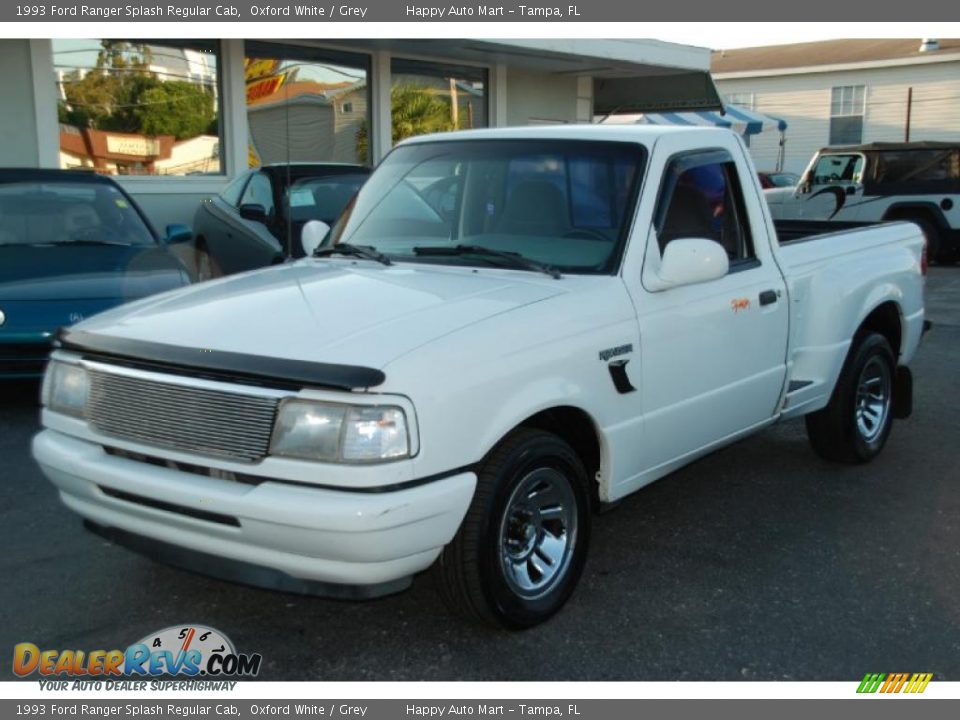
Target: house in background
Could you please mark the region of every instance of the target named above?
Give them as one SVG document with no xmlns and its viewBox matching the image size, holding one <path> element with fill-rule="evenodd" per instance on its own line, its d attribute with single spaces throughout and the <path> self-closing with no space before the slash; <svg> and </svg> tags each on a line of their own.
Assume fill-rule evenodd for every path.
<svg viewBox="0 0 960 720">
<path fill-rule="evenodd" d="M 247 108 L 250 149 L 255 156 L 257 165 L 287 162 L 291 160 L 299 162 L 357 162 L 358 135 L 366 122 L 368 93 L 365 82 L 325 84 L 313 81 L 297 81 L 282 85 L 275 93 L 248 100 Z"/>
<path fill-rule="evenodd" d="M 713 52 L 711 69 L 718 88 L 727 102 L 785 119 L 789 127 L 784 150 L 784 170 L 801 173 L 816 150 L 827 145 L 855 144 L 881 141 L 930 140 L 960 141 L 960 39 L 848 39 Z M 780 149 L 774 133 L 751 137 L 750 149 L 759 170 L 774 169 Z"/>
</svg>

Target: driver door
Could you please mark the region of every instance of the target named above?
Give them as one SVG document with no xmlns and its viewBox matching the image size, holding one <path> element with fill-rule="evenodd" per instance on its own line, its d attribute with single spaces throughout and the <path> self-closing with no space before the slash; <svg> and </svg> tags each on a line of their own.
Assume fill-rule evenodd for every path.
<svg viewBox="0 0 960 720">
<path fill-rule="evenodd" d="M 642 468 L 651 474 L 769 420 L 775 415 L 785 376 L 788 312 L 784 280 L 771 255 L 757 195 L 753 193 L 748 206 L 742 189 L 751 172 L 738 148 L 670 153 L 670 138 L 661 138 L 656 151 L 667 153 L 666 167 L 649 236 L 642 278 L 636 278 L 630 290 L 637 312 L 641 345 L 644 428 Z M 717 280 L 652 290 L 662 254 L 672 241 L 684 238 L 705 238 L 722 244 L 729 259 L 729 272 Z"/>
</svg>

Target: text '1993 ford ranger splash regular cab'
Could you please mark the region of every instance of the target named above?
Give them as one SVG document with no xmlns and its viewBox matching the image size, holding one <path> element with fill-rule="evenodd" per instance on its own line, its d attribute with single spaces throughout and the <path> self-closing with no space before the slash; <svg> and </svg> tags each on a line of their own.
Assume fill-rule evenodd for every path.
<svg viewBox="0 0 960 720">
<path fill-rule="evenodd" d="M 34 439 L 33 454 L 66 503 L 102 535 L 159 559 L 222 577 L 294 591 L 367 598 L 403 589 L 415 574 L 433 566 L 448 604 L 470 617 L 513 628 L 532 626 L 557 612 L 575 588 L 587 554 L 593 512 L 711 451 L 783 419 L 805 415 L 814 450 L 844 463 L 869 461 L 883 448 L 894 418 L 910 414 L 912 384 L 908 368 L 923 329 L 924 242 L 915 224 L 898 223 L 779 244 L 751 162 L 739 137 L 722 129 L 574 126 L 460 132 L 406 140 L 382 162 L 313 257 L 172 292 L 104 313 L 63 332 L 44 383 L 43 431 Z"/>
</svg>

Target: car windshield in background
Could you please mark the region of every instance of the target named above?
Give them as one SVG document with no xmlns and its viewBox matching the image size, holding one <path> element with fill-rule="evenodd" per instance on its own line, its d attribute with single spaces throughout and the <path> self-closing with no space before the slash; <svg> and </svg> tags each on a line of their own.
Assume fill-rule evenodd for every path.
<svg viewBox="0 0 960 720">
<path fill-rule="evenodd" d="M 362 188 L 356 200 L 339 221 L 328 242 L 372 247 L 394 259 L 419 262 L 520 267 L 489 252 L 466 252 L 467 247 L 512 254 L 570 273 L 607 273 L 616 267 L 632 213 L 637 184 L 642 176 L 645 153 L 643 147 L 632 143 L 555 140 L 469 140 L 417 143 L 400 147 L 391 153 Z M 461 246 L 459 253 L 436 250 Z"/>
<path fill-rule="evenodd" d="M 296 222 L 305 222 L 311 220 L 321 220 L 331 225 L 340 215 L 349 201 L 366 180 L 368 175 L 341 174 L 328 176 L 296 179 L 287 192 L 291 221 Z"/>
<path fill-rule="evenodd" d="M 116 188 L 106 183 L 44 182 L 13 182 L 0 184 L 0 245 L 50 245 L 73 244 L 154 245 L 155 241 L 153 235 L 124 195 Z"/>
</svg>

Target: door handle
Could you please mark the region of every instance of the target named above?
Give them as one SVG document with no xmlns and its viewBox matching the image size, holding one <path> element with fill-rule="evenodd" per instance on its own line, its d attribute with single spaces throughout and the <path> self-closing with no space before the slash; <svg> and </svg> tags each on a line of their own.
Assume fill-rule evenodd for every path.
<svg viewBox="0 0 960 720">
<path fill-rule="evenodd" d="M 759 295 L 759 304 L 763 306 L 775 303 L 779 297 L 779 293 L 773 289 L 762 291 Z"/>
</svg>

